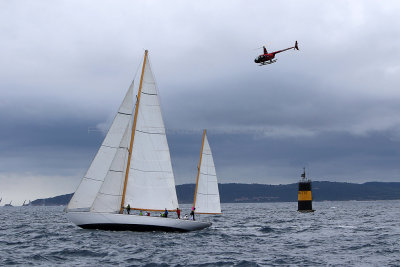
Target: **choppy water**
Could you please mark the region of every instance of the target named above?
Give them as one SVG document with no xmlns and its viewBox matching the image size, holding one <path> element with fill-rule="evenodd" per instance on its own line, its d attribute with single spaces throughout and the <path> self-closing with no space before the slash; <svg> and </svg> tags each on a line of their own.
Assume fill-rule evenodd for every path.
<svg viewBox="0 0 400 267">
<path fill-rule="evenodd" d="M 143 266 L 273 266 L 277 265 L 306 266 L 330 265 L 353 266 L 400 266 L 400 201 L 373 201 L 369 202 L 314 202 L 314 207 L 317 211 L 313 214 L 296 213 L 297 203 L 229 204 L 222 204 L 224 216 L 210 218 L 213 223 L 212 227 L 201 231 L 185 233 L 173 233 L 151 232 L 146 233 L 126 232 L 112 232 L 80 229 L 68 221 L 63 212 L 63 207 L 28 207 L 0 208 L 0 265 L 12 264 L 19 265 L 63 265 L 72 266 L 83 265 L 95 266 L 102 265 Z"/>
</svg>

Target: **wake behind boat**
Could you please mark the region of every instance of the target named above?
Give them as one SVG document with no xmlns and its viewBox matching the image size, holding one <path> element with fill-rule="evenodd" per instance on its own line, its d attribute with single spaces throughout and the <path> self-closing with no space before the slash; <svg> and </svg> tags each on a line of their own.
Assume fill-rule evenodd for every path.
<svg viewBox="0 0 400 267">
<path fill-rule="evenodd" d="M 105 138 L 82 181 L 70 201 L 66 209 L 66 215 L 74 223 L 82 228 L 110 230 L 126 230 L 143 231 L 152 230 L 175 231 L 189 231 L 202 229 L 211 226 L 210 222 L 204 222 L 149 216 L 129 215 L 124 212 L 127 208 L 134 210 L 160 212 L 165 210 L 176 211 L 179 206 L 176 193 L 174 177 L 161 109 L 159 102 L 158 92 L 148 58 L 148 52 L 146 49 L 145 53 L 135 105 L 133 99 L 134 81 L 131 85 Z"/>
</svg>

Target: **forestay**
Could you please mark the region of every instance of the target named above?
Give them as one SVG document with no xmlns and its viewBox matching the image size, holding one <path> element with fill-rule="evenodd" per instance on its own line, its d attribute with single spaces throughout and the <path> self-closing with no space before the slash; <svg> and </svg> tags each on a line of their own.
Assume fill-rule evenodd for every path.
<svg viewBox="0 0 400 267">
<path fill-rule="evenodd" d="M 134 140 L 125 197 L 124 206 L 130 205 L 131 208 L 145 210 L 163 210 L 166 208 L 169 210 L 177 209 L 178 205 L 173 172 L 171 162 L 169 149 L 159 101 L 158 92 L 148 59 L 146 59 L 140 98 L 138 105 L 138 112 L 136 124 Z"/>
<path fill-rule="evenodd" d="M 133 107 L 133 83 L 132 83 L 119 109 L 103 142 L 85 175 L 67 207 L 67 211 L 89 211 L 93 204 L 101 188 L 102 188 L 102 192 L 108 193 L 110 191 L 107 185 L 102 184 L 107 176 L 107 184 L 113 175 L 109 170 L 121 170 L 120 166 L 117 166 L 117 158 L 124 158 L 124 150 L 126 151 L 127 146 L 123 140 L 125 140 L 131 120 Z M 112 189 L 112 194 L 122 194 L 116 192 L 117 190 Z M 106 210 L 112 210 L 109 206 Z"/>
<path fill-rule="evenodd" d="M 204 142 L 202 150 L 201 161 L 199 171 L 199 175 L 197 185 L 195 206 L 196 210 L 195 209 L 196 213 L 215 214 L 221 214 L 220 199 L 216 172 L 215 168 L 211 150 L 206 134 L 204 132 Z"/>
</svg>

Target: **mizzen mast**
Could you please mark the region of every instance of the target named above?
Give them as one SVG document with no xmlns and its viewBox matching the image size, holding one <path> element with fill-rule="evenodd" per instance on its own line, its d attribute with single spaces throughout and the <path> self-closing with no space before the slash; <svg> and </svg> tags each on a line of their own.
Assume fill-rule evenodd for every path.
<svg viewBox="0 0 400 267">
<path fill-rule="evenodd" d="M 126 192 L 127 183 L 129 174 L 130 165 L 132 153 L 132 148 L 134 140 L 135 132 L 136 128 L 137 118 L 139 106 L 142 87 L 144 74 L 145 67 L 148 53 L 148 50 L 145 50 L 144 60 L 143 63 L 141 76 L 138 93 L 136 105 L 135 110 L 134 120 L 133 122 L 131 138 L 130 142 L 128 158 L 126 171 L 125 173 L 125 177 L 123 191 L 121 202 L 120 210 L 120 214 L 122 214 L 124 209 L 124 205 Z"/>
<path fill-rule="evenodd" d="M 206 134 L 206 130 L 205 128 L 203 134 L 202 145 L 201 150 L 199 163 L 198 168 L 198 172 L 197 177 L 195 190 L 194 197 L 193 207 L 195 207 L 197 194 L 198 184 L 199 180 L 200 170 L 202 159 L 204 144 L 204 142 Z"/>
</svg>

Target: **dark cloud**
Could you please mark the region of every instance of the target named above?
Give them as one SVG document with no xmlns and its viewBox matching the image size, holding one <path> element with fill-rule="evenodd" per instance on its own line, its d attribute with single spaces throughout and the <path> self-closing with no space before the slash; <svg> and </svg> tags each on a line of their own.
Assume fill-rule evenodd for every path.
<svg viewBox="0 0 400 267">
<path fill-rule="evenodd" d="M 330 180 L 354 182 L 360 182 L 377 180 L 382 181 L 392 181 L 398 179 L 398 174 L 400 170 L 397 166 L 397 162 L 400 155 L 400 147 L 388 139 L 386 134 L 376 133 L 369 136 L 358 137 L 342 132 L 329 132 L 315 136 L 295 138 L 291 137 L 284 138 L 264 137 L 257 138 L 257 134 L 215 134 L 209 132 L 209 141 L 212 146 L 218 173 L 224 182 L 238 181 L 272 183 L 288 183 L 297 181 L 299 172 L 304 165 L 311 171 L 311 177 L 316 180 Z M 184 173 L 188 176 L 195 171 L 198 159 L 196 154 L 199 150 L 201 137 L 200 133 L 192 136 L 191 144 L 187 145 L 185 141 L 189 141 L 188 135 L 175 135 L 169 139 L 172 153 L 178 172 Z M 180 148 L 187 151 L 191 151 L 191 155 L 178 153 Z"/>
<path fill-rule="evenodd" d="M 88 133 L 88 129 L 107 129 L 138 67 L 144 48 L 149 49 L 152 66 L 158 83 L 177 183 L 193 182 L 200 148 L 202 128 L 207 128 L 221 182 L 287 183 L 295 181 L 302 166 L 309 166 L 313 179 L 360 182 L 373 180 L 398 181 L 400 174 L 398 166 L 400 135 L 399 51 L 400 5 L 394 2 L 354 1 L 319 2 L 315 1 L 255 2 L 250 5 L 245 1 L 187 3 L 183 1 L 167 2 L 140 2 L 122 1 L 117 4 L 99 1 L 81 3 L 40 1 L 0 2 L 0 28 L 2 59 L 0 66 L 0 185 L 20 179 L 24 184 L 8 190 L 26 190 L 35 179 L 54 184 L 43 189 L 43 195 L 59 192 L 60 185 L 71 191 L 78 184 L 105 134 L 97 131 Z M 264 44 L 271 51 L 291 46 L 296 39 L 301 49 L 280 54 L 276 64 L 259 68 L 252 60 L 262 51 L 253 49 Z M 260 15 L 260 10 L 273 10 L 266 15 Z"/>
</svg>

